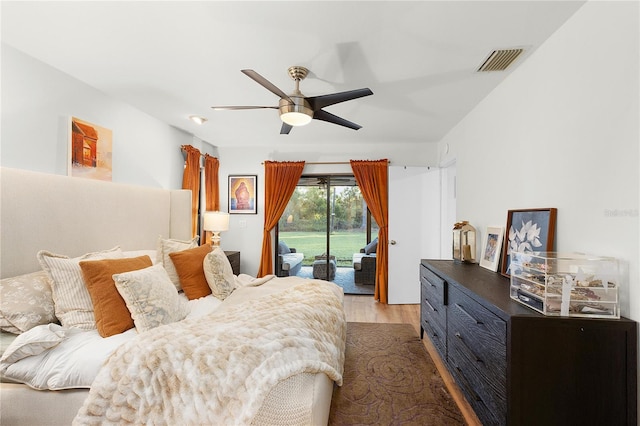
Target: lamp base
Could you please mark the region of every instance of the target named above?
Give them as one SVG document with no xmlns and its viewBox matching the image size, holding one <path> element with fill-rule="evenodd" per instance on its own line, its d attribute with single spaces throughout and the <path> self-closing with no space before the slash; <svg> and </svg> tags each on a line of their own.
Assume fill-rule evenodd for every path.
<svg viewBox="0 0 640 426">
<path fill-rule="evenodd" d="M 220 246 L 220 239 L 221 241 L 220 235 L 220 231 L 212 231 L 211 245 L 214 247 L 219 246 Z"/>
</svg>

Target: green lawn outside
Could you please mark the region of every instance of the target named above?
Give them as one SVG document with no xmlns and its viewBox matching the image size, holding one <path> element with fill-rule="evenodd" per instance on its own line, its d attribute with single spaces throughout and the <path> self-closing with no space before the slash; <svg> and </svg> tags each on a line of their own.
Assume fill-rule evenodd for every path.
<svg viewBox="0 0 640 426">
<path fill-rule="evenodd" d="M 279 231 L 279 239 L 284 242 L 290 247 L 304 254 L 304 258 L 303 265 L 308 266 L 312 265 L 315 256 L 326 253 L 326 232 L 297 232 Z M 354 231 L 337 231 L 330 234 L 331 252 L 336 258 L 337 266 L 352 266 L 352 255 L 359 252 L 366 244 L 366 233 Z"/>
</svg>

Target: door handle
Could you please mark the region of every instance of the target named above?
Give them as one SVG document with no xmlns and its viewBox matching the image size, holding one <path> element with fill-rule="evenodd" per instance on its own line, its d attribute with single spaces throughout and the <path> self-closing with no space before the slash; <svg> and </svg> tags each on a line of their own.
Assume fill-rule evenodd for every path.
<svg viewBox="0 0 640 426">
<path fill-rule="evenodd" d="M 396 241 L 394 240 L 390 240 L 390 244 L 392 245 L 396 245 Z"/>
</svg>

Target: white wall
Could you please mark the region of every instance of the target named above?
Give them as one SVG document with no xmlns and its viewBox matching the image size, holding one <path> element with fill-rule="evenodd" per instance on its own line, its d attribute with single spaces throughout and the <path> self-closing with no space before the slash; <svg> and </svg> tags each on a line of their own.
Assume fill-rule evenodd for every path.
<svg viewBox="0 0 640 426">
<path fill-rule="evenodd" d="M 0 162 L 2 166 L 63 175 L 67 175 L 67 159 L 69 119 L 73 116 L 113 130 L 113 181 L 169 189 L 181 188 L 183 161 L 180 146 L 184 144 L 194 144 L 194 136 L 170 126 L 71 77 L 3 43 L 1 57 L 2 70 Z"/>
<path fill-rule="evenodd" d="M 220 159 L 220 185 L 221 209 L 226 211 L 228 202 L 227 179 L 230 174 L 258 174 L 258 215 L 231 215 L 230 230 L 222 234 L 222 247 L 227 250 L 240 250 L 242 272 L 255 275 L 258 269 L 263 234 L 264 212 L 264 160 L 322 162 L 343 162 L 353 159 L 372 159 L 389 158 L 394 165 L 434 165 L 437 161 L 437 145 L 431 144 L 416 145 L 396 141 L 355 146 L 329 142 L 317 147 L 295 145 L 275 151 L 257 138 L 252 147 L 216 147 L 213 143 L 201 140 L 181 130 L 172 127 L 127 104 L 107 96 L 100 91 L 29 56 L 5 44 L 1 44 L 2 69 L 0 162 L 2 166 L 63 175 L 67 174 L 68 122 L 71 115 L 113 130 L 113 181 L 172 189 L 181 187 L 184 160 L 180 150 L 180 145 L 189 144 Z M 307 165 L 304 173 L 332 173 L 351 172 L 348 165 Z"/>
<path fill-rule="evenodd" d="M 468 220 L 483 233 L 486 226 L 505 225 L 507 209 L 558 207 L 556 250 L 564 252 L 574 251 L 619 257 L 627 265 L 628 273 L 622 288 L 622 315 L 640 321 L 639 232 L 639 75 L 639 6 L 637 2 L 588 2 L 440 142 L 440 153 L 443 163 L 453 157 L 457 162 L 457 218 Z M 449 153 L 443 154 L 448 143 Z"/>
</svg>

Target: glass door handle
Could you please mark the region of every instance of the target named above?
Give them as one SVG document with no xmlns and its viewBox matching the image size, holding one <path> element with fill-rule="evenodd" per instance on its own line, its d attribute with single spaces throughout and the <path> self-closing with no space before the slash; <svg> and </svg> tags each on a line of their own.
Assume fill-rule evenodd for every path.
<svg viewBox="0 0 640 426">
<path fill-rule="evenodd" d="M 396 241 L 394 240 L 390 240 L 389 244 L 390 243 L 392 245 L 396 245 Z"/>
</svg>

